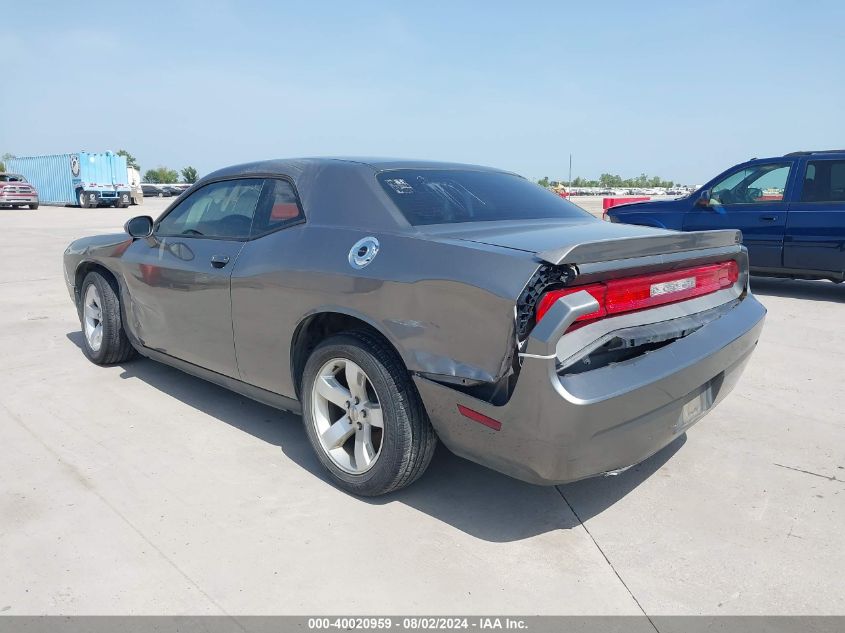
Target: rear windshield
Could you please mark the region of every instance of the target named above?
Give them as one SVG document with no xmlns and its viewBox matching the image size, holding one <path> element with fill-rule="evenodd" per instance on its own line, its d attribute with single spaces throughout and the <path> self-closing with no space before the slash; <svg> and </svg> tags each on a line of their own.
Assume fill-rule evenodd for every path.
<svg viewBox="0 0 845 633">
<path fill-rule="evenodd" d="M 0 174 L 0 182 L 27 182 L 23 176 L 15 174 Z"/>
<path fill-rule="evenodd" d="M 578 207 L 544 188 L 518 176 L 499 172 L 463 170 L 400 169 L 381 172 L 377 177 L 382 186 L 410 224 L 415 225 L 512 220 L 567 218 L 583 218 L 587 213 Z"/>
</svg>

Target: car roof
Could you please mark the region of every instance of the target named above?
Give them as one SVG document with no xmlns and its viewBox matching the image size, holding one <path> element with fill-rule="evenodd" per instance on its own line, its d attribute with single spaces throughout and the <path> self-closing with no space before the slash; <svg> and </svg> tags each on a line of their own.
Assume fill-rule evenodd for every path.
<svg viewBox="0 0 845 633">
<path fill-rule="evenodd" d="M 259 177 L 284 177 L 292 181 L 309 222 L 314 225 L 360 228 L 371 230 L 409 231 L 411 226 L 383 189 L 375 177 L 379 172 L 396 169 L 448 169 L 482 171 L 515 175 L 510 172 L 484 166 L 440 161 L 371 157 L 307 157 L 258 161 L 229 166 L 208 174 L 196 183 L 195 188 L 220 179 Z"/>
<path fill-rule="evenodd" d="M 767 157 L 755 157 L 736 164 L 739 165 L 762 161 L 769 161 L 786 159 L 795 160 L 805 157 L 813 156 L 832 157 L 845 156 L 845 150 L 815 150 L 813 151 L 796 151 L 787 153 L 782 155 Z"/>
<path fill-rule="evenodd" d="M 442 161 L 380 157 L 337 156 L 339 157 L 310 157 L 264 160 L 238 164 L 222 168 L 205 176 L 202 180 L 261 173 L 285 175 L 295 178 L 308 170 L 330 165 L 337 168 L 360 169 L 364 167 L 376 172 L 395 169 L 464 169 L 513 173 L 487 166 Z"/>
<path fill-rule="evenodd" d="M 825 150 L 803 151 L 797 151 L 788 153 L 783 156 L 785 157 L 795 157 L 815 155 L 840 154 L 845 154 L 845 149 L 841 149 L 837 150 Z"/>
</svg>

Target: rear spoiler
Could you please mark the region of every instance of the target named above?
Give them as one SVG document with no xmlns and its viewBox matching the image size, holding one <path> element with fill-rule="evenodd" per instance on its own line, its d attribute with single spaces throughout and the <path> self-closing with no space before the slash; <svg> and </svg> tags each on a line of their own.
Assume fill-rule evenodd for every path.
<svg viewBox="0 0 845 633">
<path fill-rule="evenodd" d="M 723 230 L 688 232 L 675 232 L 660 235 L 599 240 L 538 252 L 537 256 L 544 261 L 554 264 L 583 264 L 638 257 L 669 254 L 679 252 L 734 246 L 742 243 L 741 230 Z"/>
</svg>

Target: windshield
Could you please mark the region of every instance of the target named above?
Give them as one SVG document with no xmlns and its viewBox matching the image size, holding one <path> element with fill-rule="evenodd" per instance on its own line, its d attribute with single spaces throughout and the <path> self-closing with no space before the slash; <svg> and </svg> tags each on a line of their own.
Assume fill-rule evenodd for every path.
<svg viewBox="0 0 845 633">
<path fill-rule="evenodd" d="M 461 170 L 400 169 L 381 172 L 378 176 L 379 182 L 410 224 L 417 225 L 510 220 L 581 218 L 589 214 L 570 202 L 536 184 L 515 175 L 500 172 Z"/>
</svg>

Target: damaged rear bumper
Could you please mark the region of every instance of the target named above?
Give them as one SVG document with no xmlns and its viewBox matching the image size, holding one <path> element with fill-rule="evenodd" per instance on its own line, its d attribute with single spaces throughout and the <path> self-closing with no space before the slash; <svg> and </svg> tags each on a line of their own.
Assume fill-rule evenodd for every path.
<svg viewBox="0 0 845 633">
<path fill-rule="evenodd" d="M 418 375 L 414 378 L 439 438 L 455 453 L 506 474 L 535 484 L 559 484 L 618 470 L 641 462 L 668 444 L 705 415 L 733 389 L 759 338 L 766 310 L 750 293 L 735 303 L 733 307 L 691 333 L 647 354 L 593 370 L 560 375 L 555 352 L 558 341 L 577 316 L 595 309 L 592 298 L 583 291 L 560 299 L 532 332 L 517 385 L 507 403 L 497 406 Z M 500 423 L 497 430 L 461 415 L 460 405 Z"/>
</svg>

